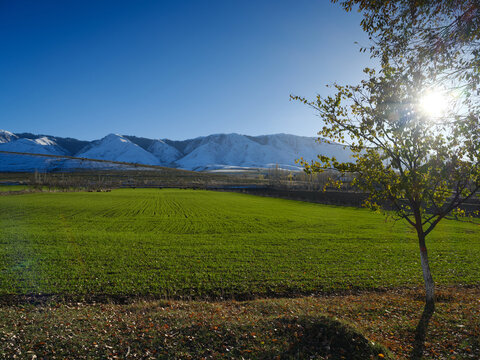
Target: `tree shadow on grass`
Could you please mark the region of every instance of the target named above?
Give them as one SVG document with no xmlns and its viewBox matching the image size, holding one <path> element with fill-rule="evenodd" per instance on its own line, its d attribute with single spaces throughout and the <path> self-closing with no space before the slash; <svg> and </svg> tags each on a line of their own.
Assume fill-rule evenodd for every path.
<svg viewBox="0 0 480 360">
<path fill-rule="evenodd" d="M 427 303 L 424 308 L 422 315 L 416 329 L 415 333 L 415 337 L 411 354 L 410 359 L 413 360 L 418 360 L 422 359 L 425 348 L 425 341 L 429 323 L 435 311 L 435 307 L 433 303 Z"/>
</svg>

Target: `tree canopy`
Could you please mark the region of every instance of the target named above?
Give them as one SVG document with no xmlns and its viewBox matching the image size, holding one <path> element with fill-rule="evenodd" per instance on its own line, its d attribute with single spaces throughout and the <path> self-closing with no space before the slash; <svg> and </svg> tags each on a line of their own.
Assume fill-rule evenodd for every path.
<svg viewBox="0 0 480 360">
<path fill-rule="evenodd" d="M 339 3 L 347 12 L 356 9 L 363 13 L 362 27 L 369 35 L 373 43 L 369 49 L 372 56 L 381 58 L 384 64 L 393 61 L 398 64 L 408 67 L 409 71 L 414 71 L 420 65 L 428 69 L 428 75 L 431 80 L 442 82 L 455 80 L 454 86 L 460 87 L 472 94 L 477 95 L 480 81 L 480 0 L 400 0 L 396 1 L 382 0 L 331 0 L 335 3 Z M 362 51 L 368 50 L 364 47 Z"/>
</svg>

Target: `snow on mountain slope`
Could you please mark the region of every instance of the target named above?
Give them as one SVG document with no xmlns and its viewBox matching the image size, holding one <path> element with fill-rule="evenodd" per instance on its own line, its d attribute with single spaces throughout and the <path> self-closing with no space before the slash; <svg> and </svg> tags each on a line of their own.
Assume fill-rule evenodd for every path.
<svg viewBox="0 0 480 360">
<path fill-rule="evenodd" d="M 23 138 L 0 144 L 0 151 L 4 151 L 17 152 L 38 154 L 59 155 L 65 155 L 66 151 L 59 146 L 53 141 L 46 137 L 42 137 L 37 139 L 27 139 Z"/>
<path fill-rule="evenodd" d="M 326 142 L 318 142 L 316 138 L 291 135 L 287 134 L 277 134 L 273 135 L 267 135 L 254 137 L 253 139 L 261 144 L 273 147 L 279 155 L 279 158 L 283 157 L 284 161 L 280 161 L 280 163 L 290 163 L 289 159 L 302 157 L 307 161 L 316 160 L 319 154 L 325 155 L 330 157 L 335 156 L 340 161 L 352 161 L 351 152 L 342 145 L 336 144 L 329 144 Z"/>
<path fill-rule="evenodd" d="M 55 159 L 43 157 L 26 155 L 8 154 L 0 153 L 0 172 L 33 172 L 37 170 L 40 171 L 46 171 L 51 168 L 51 164 L 55 162 Z"/>
<path fill-rule="evenodd" d="M 303 168 L 294 161 L 302 157 L 307 161 L 315 160 L 319 154 L 334 156 L 340 161 L 351 161 L 351 151 L 338 144 L 318 143 L 315 138 L 283 134 L 256 136 L 250 136 L 235 134 L 218 134 L 180 141 L 164 140 L 156 140 L 111 134 L 102 139 L 88 143 L 75 156 L 79 157 L 141 164 L 170 166 L 191 170 L 223 170 L 276 167 L 292 170 L 299 170 Z M 59 155 L 72 155 L 72 151 L 58 145 L 60 141 L 74 148 L 88 142 L 67 138 L 59 138 L 27 134 L 16 135 L 6 131 L 0 131 L 0 150 L 27 153 Z M 104 164 L 79 160 L 64 160 L 3 154 L 0 158 L 0 171 L 64 170 L 71 170 L 77 168 L 113 169 L 120 165 Z"/>
<path fill-rule="evenodd" d="M 191 170 L 221 169 L 233 166 L 242 167 L 272 167 L 277 165 L 282 168 L 300 170 L 301 166 L 294 162 L 301 157 L 308 161 L 316 159 L 318 154 L 337 157 L 338 160 L 345 161 L 350 160 L 350 152 L 337 144 L 317 143 L 313 138 L 282 134 L 253 137 L 236 134 L 218 134 L 192 140 L 192 145 L 197 145 L 192 149 L 191 143 L 185 146 L 185 152 L 191 150 L 186 156 L 176 161 L 178 167 Z"/>
<path fill-rule="evenodd" d="M 154 155 L 158 159 L 162 165 L 167 165 L 171 164 L 182 157 L 183 155 L 182 153 L 172 146 L 168 145 L 168 144 L 161 140 L 156 140 L 148 147 L 148 151 Z"/>
<path fill-rule="evenodd" d="M 181 168 L 193 170 L 200 170 L 218 168 L 225 166 L 259 166 L 263 163 L 262 159 L 268 156 L 268 149 L 242 135 L 234 134 L 216 134 L 200 139 L 199 145 L 184 157 L 175 162 Z M 186 146 L 186 151 L 190 149 Z M 198 142 L 199 139 L 193 139 Z"/>
<path fill-rule="evenodd" d="M 67 137 L 66 138 L 62 137 L 53 136 L 47 135 L 40 135 L 29 133 L 16 133 L 15 135 L 19 138 L 23 138 L 30 139 L 34 140 L 39 138 L 46 137 L 55 142 L 59 146 L 66 151 L 68 155 L 72 155 L 76 153 L 82 149 L 90 143 L 90 141 L 85 141 Z"/>
<path fill-rule="evenodd" d="M 8 131 L 0 129 L 0 144 L 9 142 L 18 138 L 18 136 Z"/>
<path fill-rule="evenodd" d="M 38 170 L 45 171 L 51 169 L 58 160 L 53 158 L 14 154 L 0 154 L 0 171 L 33 171 Z M 65 155 L 66 151 L 49 138 L 45 137 L 32 140 L 23 138 L 0 144 L 0 151 L 4 151 L 26 153 L 36 154 L 57 155 Z"/>
<path fill-rule="evenodd" d="M 136 163 L 150 165 L 159 165 L 160 161 L 152 154 L 143 149 L 129 140 L 120 135 L 114 134 L 110 134 L 100 140 L 95 141 L 75 155 L 77 157 L 124 162 Z"/>
</svg>

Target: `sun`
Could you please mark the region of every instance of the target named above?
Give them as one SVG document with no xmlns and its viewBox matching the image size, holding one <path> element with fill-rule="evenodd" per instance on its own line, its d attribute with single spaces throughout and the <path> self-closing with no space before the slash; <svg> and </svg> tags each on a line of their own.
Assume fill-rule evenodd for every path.
<svg viewBox="0 0 480 360">
<path fill-rule="evenodd" d="M 422 113 L 426 116 L 433 119 L 437 119 L 443 116 L 447 110 L 449 102 L 448 98 L 443 91 L 437 89 L 433 89 L 424 93 L 421 97 L 419 102 L 419 106 Z"/>
</svg>

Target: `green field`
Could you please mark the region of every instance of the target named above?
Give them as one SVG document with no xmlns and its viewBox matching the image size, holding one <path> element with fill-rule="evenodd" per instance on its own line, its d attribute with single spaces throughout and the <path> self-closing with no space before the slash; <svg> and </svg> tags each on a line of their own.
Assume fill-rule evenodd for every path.
<svg viewBox="0 0 480 360">
<path fill-rule="evenodd" d="M 27 190 L 32 188 L 26 185 L 0 185 L 0 192 L 10 192 Z"/>
<path fill-rule="evenodd" d="M 322 205 L 239 194 L 192 190 L 125 189 L 104 193 L 39 193 L 0 197 L 0 295 L 15 294 L 39 294 L 178 297 L 221 297 L 325 292 L 356 288 L 364 289 L 422 285 L 418 248 L 413 232 L 402 222 L 386 221 L 384 216 L 362 209 Z M 480 226 L 467 222 L 443 221 L 428 239 L 432 269 L 435 280 L 441 284 L 480 284 Z"/>
</svg>

